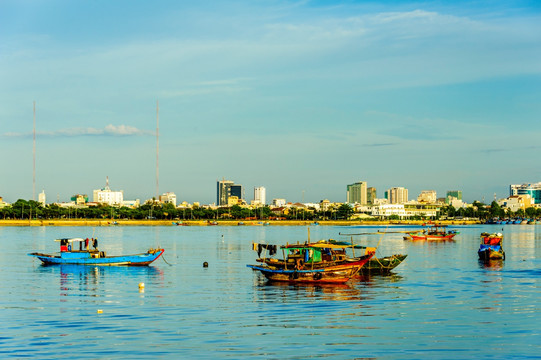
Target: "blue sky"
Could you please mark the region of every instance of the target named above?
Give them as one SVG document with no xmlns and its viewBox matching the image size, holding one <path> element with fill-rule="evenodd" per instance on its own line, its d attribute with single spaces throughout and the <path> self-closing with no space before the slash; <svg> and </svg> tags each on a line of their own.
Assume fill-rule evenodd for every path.
<svg viewBox="0 0 541 360">
<path fill-rule="evenodd" d="M 37 142 L 36 193 L 45 190 L 49 201 L 67 201 L 71 195 L 103 187 L 107 175 L 114 190 L 123 190 L 126 199 L 148 199 L 156 194 L 156 100 L 160 102 L 160 192 L 174 191 L 180 201 L 214 203 L 217 179 L 225 178 L 244 185 L 247 200 L 253 199 L 253 186 L 266 186 L 268 197 L 299 201 L 345 201 L 347 184 L 362 180 L 377 188 L 378 198 L 389 188 L 403 185 L 414 199 L 421 190 L 436 190 L 440 197 L 448 190 L 461 189 L 467 202 L 507 196 L 509 184 L 541 181 L 541 144 L 541 5 L 534 1 L 402 1 L 380 2 L 348 1 L 203 1 L 195 2 L 161 1 L 0 1 L 0 143 L 1 161 L 0 194 L 7 202 L 32 198 L 32 101 L 36 101 Z"/>
</svg>

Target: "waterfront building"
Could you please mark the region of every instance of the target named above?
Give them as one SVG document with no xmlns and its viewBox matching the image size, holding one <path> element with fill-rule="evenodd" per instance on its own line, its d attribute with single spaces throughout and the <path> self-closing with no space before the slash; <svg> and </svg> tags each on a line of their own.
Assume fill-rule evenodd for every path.
<svg viewBox="0 0 541 360">
<path fill-rule="evenodd" d="M 171 204 L 176 207 L 177 198 L 175 193 L 171 192 L 167 192 L 159 196 L 159 201 L 162 203 L 167 204 Z"/>
<path fill-rule="evenodd" d="M 375 187 L 368 187 L 367 190 L 367 203 L 370 204 L 374 204 L 375 199 L 377 198 L 376 189 Z"/>
<path fill-rule="evenodd" d="M 367 183 L 363 181 L 360 181 L 353 184 L 347 185 L 347 198 L 346 202 L 350 204 L 358 203 L 359 204 L 367 204 Z"/>
<path fill-rule="evenodd" d="M 235 196 L 238 197 L 239 200 L 243 200 L 244 199 L 244 195 L 243 186 L 238 184 L 234 184 L 232 185 L 231 186 L 231 193 L 230 191 L 231 196 Z"/>
<path fill-rule="evenodd" d="M 41 204 L 44 208 L 46 204 L 46 195 L 44 190 L 42 190 L 42 191 L 38 196 L 38 202 L 41 203 Z"/>
<path fill-rule="evenodd" d="M 383 204 L 381 205 L 373 206 L 371 215 L 377 217 L 382 218 L 386 218 L 395 215 L 401 218 L 405 218 L 406 214 L 404 204 Z"/>
<path fill-rule="evenodd" d="M 3 197 L 0 197 L 0 208 L 2 208 L 8 206 L 9 206 L 9 204 L 3 201 Z"/>
<path fill-rule="evenodd" d="M 522 194 L 520 195 L 513 195 L 508 197 L 508 198 L 497 201 L 498 205 L 499 205 L 503 208 L 505 208 L 515 212 L 521 209 L 524 210 L 534 205 L 534 201 L 529 194 Z"/>
<path fill-rule="evenodd" d="M 402 204 L 408 202 L 408 190 L 402 187 L 395 187 L 388 190 L 388 196 L 389 204 Z"/>
<path fill-rule="evenodd" d="M 284 207 L 286 204 L 286 199 L 276 198 L 277 199 L 273 199 L 272 203 L 273 207 Z"/>
<path fill-rule="evenodd" d="M 259 187 L 254 187 L 254 204 L 258 205 L 256 204 L 266 205 L 266 191 L 265 187 L 261 186 Z"/>
<path fill-rule="evenodd" d="M 432 190 L 423 190 L 420 194 L 417 199 L 418 202 L 423 203 L 436 203 L 437 199 L 437 196 L 436 191 Z"/>
<path fill-rule="evenodd" d="M 106 180 L 106 185 L 103 189 L 93 190 L 93 202 L 110 205 L 111 206 L 118 206 L 122 205 L 123 201 L 123 191 L 112 191 L 109 186 L 108 176 Z"/>
<path fill-rule="evenodd" d="M 532 204 L 541 204 L 541 182 L 533 184 L 528 183 L 520 185 L 510 185 L 510 196 L 519 195 L 529 195 L 532 200 Z"/>
</svg>

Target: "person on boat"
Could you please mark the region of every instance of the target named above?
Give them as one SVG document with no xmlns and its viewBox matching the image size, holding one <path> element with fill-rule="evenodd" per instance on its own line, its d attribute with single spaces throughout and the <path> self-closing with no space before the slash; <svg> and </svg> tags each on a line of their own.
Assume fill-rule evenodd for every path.
<svg viewBox="0 0 541 360">
<path fill-rule="evenodd" d="M 98 242 L 97 238 L 93 238 L 93 249 L 96 250 L 97 250 L 98 246 Z"/>
<path fill-rule="evenodd" d="M 61 252 L 65 252 L 68 251 L 68 243 L 67 239 L 61 239 L 60 244 L 60 250 Z"/>
<path fill-rule="evenodd" d="M 89 248 L 89 238 L 86 238 L 85 241 L 85 247 L 87 251 Z"/>
</svg>

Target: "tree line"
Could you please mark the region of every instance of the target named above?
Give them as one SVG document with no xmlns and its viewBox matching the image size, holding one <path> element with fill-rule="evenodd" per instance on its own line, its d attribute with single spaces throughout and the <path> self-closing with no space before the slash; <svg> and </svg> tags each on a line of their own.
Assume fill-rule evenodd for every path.
<svg viewBox="0 0 541 360">
<path fill-rule="evenodd" d="M 62 207 L 55 204 L 48 204 L 44 206 L 37 201 L 19 199 L 13 204 L 0 208 L 0 219 L 131 219 L 137 220 L 148 219 L 171 220 L 204 220 L 233 219 L 270 220 L 278 218 L 286 220 L 306 220 L 310 221 L 325 220 L 348 220 L 354 213 L 354 209 L 348 204 L 344 204 L 324 210 L 318 210 L 314 208 L 291 208 L 287 214 L 274 214 L 270 207 L 266 206 L 255 209 L 249 209 L 236 205 L 214 209 L 204 207 L 176 208 L 173 204 L 151 203 L 146 203 L 136 208 L 118 207 L 103 205 L 88 207 Z M 435 220 L 442 217 L 453 218 L 460 217 L 484 220 L 494 218 L 536 218 L 541 217 L 541 209 L 530 207 L 525 210 L 521 209 L 516 212 L 501 208 L 495 201 L 489 206 L 476 201 L 471 207 L 457 209 L 449 205 L 443 206 Z M 411 219 L 422 220 L 423 216 L 419 215 Z"/>
</svg>

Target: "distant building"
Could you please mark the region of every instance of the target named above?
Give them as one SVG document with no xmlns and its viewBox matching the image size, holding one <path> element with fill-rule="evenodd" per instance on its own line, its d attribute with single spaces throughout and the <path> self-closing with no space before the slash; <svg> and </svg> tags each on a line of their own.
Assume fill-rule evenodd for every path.
<svg viewBox="0 0 541 360">
<path fill-rule="evenodd" d="M 462 191 L 458 190 L 455 190 L 451 191 L 447 191 L 446 196 L 446 203 L 449 204 L 453 200 L 458 200 L 462 201 Z"/>
<path fill-rule="evenodd" d="M 353 184 L 347 185 L 347 198 L 346 202 L 352 204 L 356 203 L 361 204 L 367 204 L 367 183 L 363 181 L 360 181 Z"/>
<path fill-rule="evenodd" d="M 3 197 L 0 197 L 0 208 L 2 208 L 8 206 L 9 206 L 9 204 L 3 201 Z"/>
<path fill-rule="evenodd" d="M 78 194 L 71 196 L 71 201 L 78 205 L 83 205 L 88 202 L 88 195 L 84 194 L 85 195 Z"/>
<path fill-rule="evenodd" d="M 42 191 L 38 196 L 38 202 L 41 203 L 41 204 L 44 208 L 46 204 L 46 195 L 44 190 L 42 190 Z"/>
<path fill-rule="evenodd" d="M 519 195 L 530 195 L 533 204 L 541 204 L 541 182 L 534 184 L 510 185 L 510 196 Z"/>
<path fill-rule="evenodd" d="M 423 190 L 420 194 L 417 199 L 418 202 L 423 203 L 429 203 L 433 204 L 436 203 L 437 199 L 437 195 L 436 191 L 432 190 Z"/>
<path fill-rule="evenodd" d="M 370 204 L 374 204 L 374 202 L 377 197 L 376 188 L 374 187 L 368 187 L 367 190 L 367 203 Z"/>
<path fill-rule="evenodd" d="M 123 204 L 123 191 L 112 191 L 109 186 L 108 176 L 106 180 L 106 185 L 103 189 L 95 190 L 93 192 L 93 202 L 110 205 L 111 206 L 119 206 Z"/>
<path fill-rule="evenodd" d="M 278 198 L 279 199 L 273 199 L 272 204 L 275 207 L 284 207 L 286 204 L 286 199 L 282 199 Z"/>
<path fill-rule="evenodd" d="M 171 204 L 176 207 L 176 203 L 177 199 L 176 194 L 172 192 L 167 192 L 159 196 L 159 201 L 162 203 L 167 204 Z"/>
<path fill-rule="evenodd" d="M 532 206 L 534 200 L 528 195 L 524 195 L 512 195 L 505 199 L 502 199 L 497 202 L 502 208 L 508 209 L 514 212 L 518 211 L 520 209 L 524 210 Z"/>
<path fill-rule="evenodd" d="M 217 200 L 216 204 L 219 206 L 228 206 L 228 200 L 230 196 L 235 196 L 239 199 L 244 199 L 243 194 L 243 189 L 242 185 L 236 184 L 232 181 L 223 179 L 223 180 L 217 182 Z"/>
<path fill-rule="evenodd" d="M 266 205 L 266 191 L 265 187 L 261 186 L 259 187 L 254 187 L 254 204 L 257 204 Z"/>
<path fill-rule="evenodd" d="M 388 198 L 389 204 L 403 204 L 407 202 L 408 202 L 408 190 L 402 187 L 395 187 L 388 190 Z"/>
</svg>

